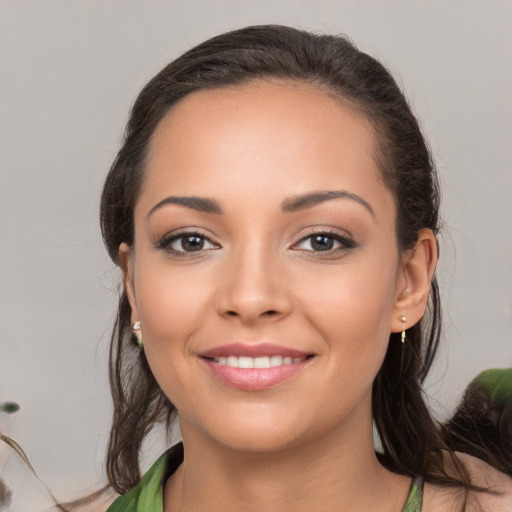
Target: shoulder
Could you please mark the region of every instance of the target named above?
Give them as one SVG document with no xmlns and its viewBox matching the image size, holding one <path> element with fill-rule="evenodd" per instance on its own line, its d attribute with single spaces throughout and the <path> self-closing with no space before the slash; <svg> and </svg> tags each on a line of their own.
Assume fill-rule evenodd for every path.
<svg viewBox="0 0 512 512">
<path fill-rule="evenodd" d="M 491 492 L 485 493 L 470 492 L 468 499 L 468 510 L 480 510 L 479 505 L 483 511 L 496 512 L 512 512 L 512 477 L 509 476 L 497 470 L 483 461 L 473 456 L 461 453 L 457 453 L 458 458 L 462 461 L 468 470 L 473 484 L 487 489 Z"/>
<path fill-rule="evenodd" d="M 512 512 L 512 478 L 497 470 L 478 458 L 467 454 L 457 452 L 457 456 L 467 469 L 472 483 L 476 486 L 486 488 L 490 492 L 482 492 L 470 491 L 467 496 L 464 490 L 460 488 L 447 488 L 432 484 L 425 483 L 423 512 Z"/>
</svg>

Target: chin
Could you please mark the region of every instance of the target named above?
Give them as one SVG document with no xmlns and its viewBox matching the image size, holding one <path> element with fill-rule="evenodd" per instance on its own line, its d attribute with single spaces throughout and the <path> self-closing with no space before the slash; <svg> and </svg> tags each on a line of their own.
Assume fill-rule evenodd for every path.
<svg viewBox="0 0 512 512">
<path fill-rule="evenodd" d="M 296 413 L 270 410 L 266 406 L 263 411 L 261 407 L 235 407 L 235 411 L 231 410 L 224 410 L 211 411 L 212 414 L 193 420 L 189 417 L 189 421 L 183 421 L 184 416 L 180 414 L 180 422 L 184 439 L 193 438 L 198 434 L 205 439 L 230 450 L 249 453 L 269 453 L 282 451 L 305 441 L 309 429 L 300 420 Z"/>
<path fill-rule="evenodd" d="M 266 454 L 282 452 L 295 446 L 300 443 L 300 439 L 298 439 L 291 433 L 275 428 L 273 429 L 260 429 L 252 431 L 232 431 L 231 435 L 227 436 L 223 433 L 222 437 L 217 437 L 217 441 L 227 448 L 234 451 L 242 453 L 261 454 Z"/>
</svg>

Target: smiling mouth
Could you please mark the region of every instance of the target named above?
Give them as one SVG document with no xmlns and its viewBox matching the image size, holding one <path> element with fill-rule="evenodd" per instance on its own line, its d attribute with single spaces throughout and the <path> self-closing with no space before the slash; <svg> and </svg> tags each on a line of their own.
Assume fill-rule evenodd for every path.
<svg viewBox="0 0 512 512">
<path fill-rule="evenodd" d="M 291 379 L 305 370 L 316 355 L 293 348 L 271 343 L 233 343 L 215 347 L 198 354 L 201 360 L 214 378 L 231 387 L 246 391 L 259 391 L 277 386 Z"/>
<path fill-rule="evenodd" d="M 316 355 L 305 355 L 301 357 L 295 357 L 278 355 L 266 356 L 244 356 L 228 355 L 220 356 L 214 357 L 201 357 L 212 376 L 227 386 L 245 391 L 261 391 L 278 386 L 290 380 L 304 371 Z"/>
<path fill-rule="evenodd" d="M 224 357 L 212 358 L 204 358 L 221 365 L 223 365 L 234 368 L 249 369 L 264 369 L 290 365 L 299 364 L 315 356 L 311 354 L 303 357 L 295 357 L 275 355 L 271 356 L 262 356 L 258 357 L 240 356 L 233 355 Z"/>
</svg>

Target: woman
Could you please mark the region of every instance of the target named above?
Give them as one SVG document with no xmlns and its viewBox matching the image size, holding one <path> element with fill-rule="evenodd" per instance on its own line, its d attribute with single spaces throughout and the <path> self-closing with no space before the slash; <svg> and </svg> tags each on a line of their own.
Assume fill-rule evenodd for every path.
<svg viewBox="0 0 512 512">
<path fill-rule="evenodd" d="M 221 35 L 194 48 L 163 69 L 144 88 L 133 107 L 124 142 L 105 183 L 101 209 L 102 232 L 110 256 L 122 269 L 124 285 L 111 351 L 111 379 L 115 408 L 107 461 L 110 483 L 122 494 L 109 511 L 320 510 L 324 511 L 477 510 L 504 510 L 510 500 L 510 478 L 478 460 L 456 455 L 432 418 L 422 396 L 421 385 L 430 368 L 439 343 L 440 305 L 435 276 L 439 203 L 437 180 L 429 150 L 403 95 L 385 68 L 342 37 L 315 35 L 285 27 L 261 25 Z M 177 411 L 183 440 L 160 459 L 139 483 L 138 455 L 145 436 L 158 421 L 170 423 Z M 376 455 L 373 444 L 372 419 L 380 438 L 383 454 Z"/>
</svg>

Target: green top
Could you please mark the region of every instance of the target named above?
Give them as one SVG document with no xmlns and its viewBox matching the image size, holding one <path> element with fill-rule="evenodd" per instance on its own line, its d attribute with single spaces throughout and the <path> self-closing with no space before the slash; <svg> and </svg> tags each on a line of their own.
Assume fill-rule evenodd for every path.
<svg viewBox="0 0 512 512">
<path fill-rule="evenodd" d="M 171 474 L 175 472 L 183 459 L 183 444 L 179 443 L 163 454 L 146 473 L 138 484 L 126 494 L 117 498 L 108 509 L 107 512 L 163 512 L 163 490 L 165 481 Z"/>
<path fill-rule="evenodd" d="M 179 443 L 163 454 L 148 471 L 141 480 L 138 485 L 126 494 L 117 498 L 114 503 L 110 506 L 107 512 L 163 512 L 163 492 L 164 484 L 168 477 L 174 473 L 183 460 L 183 445 Z M 421 512 L 422 507 L 423 487 L 423 478 L 417 477 L 412 482 L 407 500 L 402 512 Z"/>
</svg>

